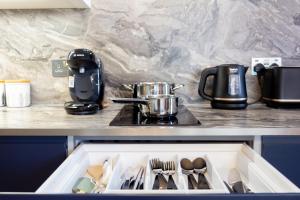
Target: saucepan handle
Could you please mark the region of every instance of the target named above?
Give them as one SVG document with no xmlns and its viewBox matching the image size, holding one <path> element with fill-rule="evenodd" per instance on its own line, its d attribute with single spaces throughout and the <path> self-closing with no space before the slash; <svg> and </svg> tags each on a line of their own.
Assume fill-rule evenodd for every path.
<svg viewBox="0 0 300 200">
<path fill-rule="evenodd" d="M 115 103 L 119 103 L 126 104 L 130 103 L 137 104 L 141 104 L 148 105 L 148 100 L 141 99 L 137 98 L 110 98 L 110 100 L 111 100 Z"/>
<path fill-rule="evenodd" d="M 135 90 L 133 89 L 133 85 L 131 84 L 122 84 L 123 87 L 131 91 Z"/>
<path fill-rule="evenodd" d="M 170 90 L 174 91 L 180 88 L 184 87 L 184 84 L 177 84 Z"/>
</svg>

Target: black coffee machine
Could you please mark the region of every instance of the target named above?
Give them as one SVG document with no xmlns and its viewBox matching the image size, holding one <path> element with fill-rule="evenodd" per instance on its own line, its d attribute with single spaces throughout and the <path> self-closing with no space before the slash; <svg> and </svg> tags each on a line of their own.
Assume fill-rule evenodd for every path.
<svg viewBox="0 0 300 200">
<path fill-rule="evenodd" d="M 85 49 L 75 49 L 70 52 L 68 56 L 67 61 L 69 68 L 69 87 L 70 95 L 73 101 L 65 103 L 65 109 L 69 114 L 80 115 L 92 114 L 96 113 L 100 109 L 102 109 L 102 102 L 104 94 L 103 66 L 100 60 L 95 55 L 91 50 Z"/>
<path fill-rule="evenodd" d="M 220 65 L 212 68 L 208 68 L 204 69 L 201 75 L 201 79 L 199 85 L 198 91 L 200 96 L 206 99 L 211 101 L 211 105 L 213 108 L 228 109 L 245 109 L 247 106 L 247 96 L 245 76 L 248 68 L 242 65 L 234 64 L 223 64 L 225 65 Z M 207 94 L 205 91 L 206 81 L 209 76 L 213 76 L 213 88 L 212 95 Z"/>
</svg>

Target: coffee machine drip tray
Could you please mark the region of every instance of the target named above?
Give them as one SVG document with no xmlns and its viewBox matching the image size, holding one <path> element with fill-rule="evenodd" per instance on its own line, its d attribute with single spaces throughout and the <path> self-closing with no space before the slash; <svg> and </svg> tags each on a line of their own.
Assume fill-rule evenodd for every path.
<svg viewBox="0 0 300 200">
<path fill-rule="evenodd" d="M 178 112 L 176 116 L 175 117 L 163 118 L 152 118 L 144 117 L 137 106 L 135 105 L 125 105 L 117 115 L 110 123 L 109 125 L 112 126 L 197 126 L 201 125 L 200 121 L 196 119 L 193 115 L 184 105 L 180 105 L 178 108 Z"/>
</svg>

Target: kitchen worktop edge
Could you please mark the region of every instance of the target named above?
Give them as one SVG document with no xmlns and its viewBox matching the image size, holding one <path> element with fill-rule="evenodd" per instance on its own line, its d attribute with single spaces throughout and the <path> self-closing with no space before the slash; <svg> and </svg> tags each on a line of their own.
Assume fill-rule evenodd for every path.
<svg viewBox="0 0 300 200">
<path fill-rule="evenodd" d="M 37 135 L 53 135 L 85 136 L 120 137 L 128 138 L 129 137 L 155 137 L 159 138 L 172 136 L 175 140 L 188 137 L 207 136 L 250 136 L 273 135 L 300 135 L 300 110 L 284 109 L 275 109 L 269 108 L 262 104 L 257 104 L 250 106 L 245 110 L 223 110 L 211 109 L 209 104 L 203 103 L 201 104 L 187 104 L 186 107 L 201 121 L 202 125 L 198 126 L 176 126 L 172 127 L 156 126 L 109 126 L 110 121 L 112 120 L 122 107 L 122 105 L 111 104 L 110 106 L 100 111 L 96 115 L 82 116 L 67 115 L 61 104 L 39 104 L 24 108 L 10 108 L 4 107 L 0 108 L 0 135 L 16 135 L 20 136 Z"/>
</svg>

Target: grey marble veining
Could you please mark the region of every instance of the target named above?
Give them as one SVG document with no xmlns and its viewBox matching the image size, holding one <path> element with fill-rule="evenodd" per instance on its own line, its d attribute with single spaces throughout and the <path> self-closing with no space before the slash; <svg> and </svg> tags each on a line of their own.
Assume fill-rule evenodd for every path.
<svg viewBox="0 0 300 200">
<path fill-rule="evenodd" d="M 65 58 L 70 49 L 79 48 L 89 48 L 96 52 L 101 58 L 105 65 L 106 96 L 123 96 L 129 93 L 120 89 L 120 84 L 146 80 L 161 80 L 186 84 L 184 89 L 178 91 L 178 95 L 184 98 L 186 102 L 199 102 L 200 98 L 197 91 L 200 74 L 203 68 L 224 63 L 237 63 L 249 65 L 251 57 L 270 56 L 282 56 L 284 65 L 299 66 L 300 56 L 300 0 L 208 0 L 204 1 L 199 0 L 93 0 L 91 9 L 11 10 L 0 10 L 0 79 L 28 78 L 32 80 L 33 96 L 33 103 L 62 103 L 69 98 L 66 78 L 53 78 L 51 74 L 50 59 Z M 257 98 L 259 89 L 255 78 L 249 75 L 247 79 L 248 87 L 248 95 L 253 99 Z"/>
</svg>

